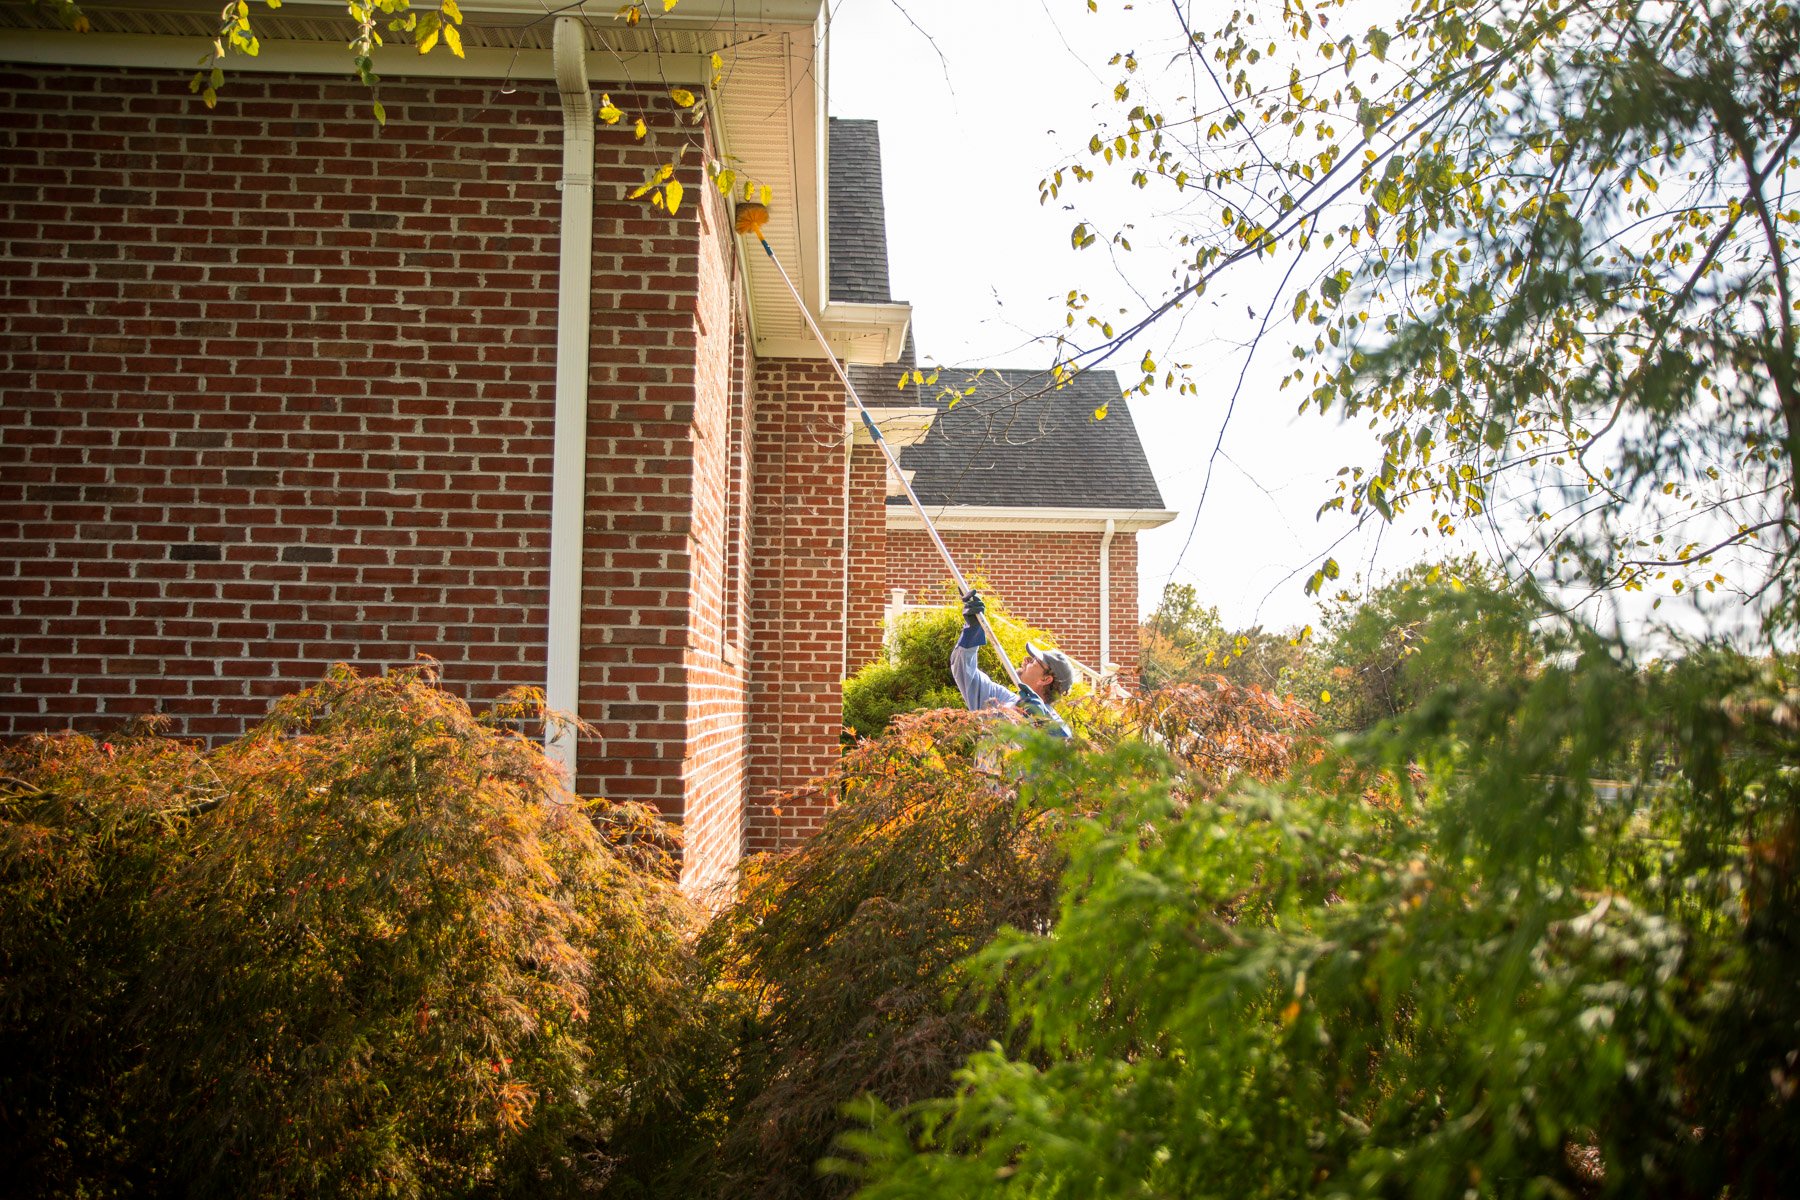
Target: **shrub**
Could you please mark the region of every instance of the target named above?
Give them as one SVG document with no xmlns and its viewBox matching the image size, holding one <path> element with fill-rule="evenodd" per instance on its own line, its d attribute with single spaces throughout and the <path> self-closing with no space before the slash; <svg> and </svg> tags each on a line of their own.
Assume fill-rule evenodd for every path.
<svg viewBox="0 0 1800 1200">
<path fill-rule="evenodd" d="M 977 974 L 1002 984 L 1025 1050 L 997 1047 L 972 1058 L 955 1092 L 892 1114 L 871 1103 L 839 1169 L 861 1172 L 868 1196 L 1297 1195 L 1781 1195 L 1800 1140 L 1794 1104 L 1800 1001 L 1791 973 L 1800 902 L 1800 798 L 1791 765 L 1800 749 L 1799 695 L 1784 668 L 1705 654 L 1656 676 L 1638 672 L 1589 636 L 1532 680 L 1514 679 L 1484 693 L 1442 691 L 1390 728 L 1278 789 L 1242 783 L 1210 805 L 1180 805 L 1166 756 L 1131 740 L 1099 755 L 1040 743 L 1027 749 L 1041 806 L 1071 794 L 1114 798 L 1096 817 L 1074 826 L 1054 928 L 1005 934 L 977 958 Z M 1589 774 L 1647 727 L 1661 730 L 1673 775 L 1663 781 L 1646 758 L 1625 795 L 1595 792 Z"/>
<path fill-rule="evenodd" d="M 0 1137 L 11 1163 L 0 1192 L 101 1196 L 129 1195 L 153 1181 L 156 1166 L 140 1149 L 148 1133 L 138 1097 L 144 1084 L 137 1014 L 146 982 L 160 973 L 158 922 L 149 915 L 160 879 L 181 856 L 192 809 L 217 799 L 220 789 L 197 749 L 158 738 L 141 728 L 106 743 L 80 736 L 34 738 L 0 750 L 0 1097 Z"/>
<path fill-rule="evenodd" d="M 593 1191 L 614 1171 L 613 1135 L 668 1104 L 678 1090 L 671 1063 L 692 992 L 689 915 L 654 841 L 655 819 L 635 810 L 585 806 L 561 790 L 553 764 L 511 722 L 541 715 L 529 696 L 477 718 L 424 667 L 367 680 L 339 667 L 317 686 L 286 700 L 247 738 L 208 755 L 163 743 L 133 744 L 109 758 L 81 739 L 41 739 L 12 757 L 5 834 L 10 868 L 4 922 L 25 978 L 67 983 L 84 1032 L 103 1047 L 73 1061 L 71 1114 L 46 1129 L 119 1128 L 119 1172 L 148 1194 L 293 1196 L 547 1194 Z M 133 869 L 93 887 L 88 864 L 124 854 Z M 93 1172 L 72 1163 L 66 1193 L 88 1193 Z M 54 841 L 68 847 L 60 860 L 29 852 Z M 113 762 L 156 764 L 134 773 Z"/>
<path fill-rule="evenodd" d="M 949 671 L 949 658 L 964 626 L 959 604 L 951 603 L 937 610 L 905 613 L 898 617 L 891 633 L 894 648 L 890 657 L 867 664 L 843 685 L 844 724 L 854 737 L 875 737 L 887 729 L 896 714 L 936 708 L 960 708 L 964 704 Z M 1016 666 L 1023 661 L 1027 642 L 1055 645 L 1054 637 L 1011 619 L 998 596 L 987 598 L 990 624 Z M 1004 670 L 991 644 L 979 651 L 978 663 L 990 676 L 1004 681 Z"/>
<path fill-rule="evenodd" d="M 739 1045 L 729 1070 L 730 1128 L 682 1193 L 776 1198 L 843 1195 L 850 1185 L 839 1177 L 819 1177 L 813 1166 L 847 1124 L 845 1105 L 866 1093 L 895 1106 L 945 1090 L 967 1057 L 994 1042 L 1023 1051 L 1028 1033 L 990 982 L 970 975 L 966 961 L 1003 930 L 1047 931 L 1065 858 L 1063 832 L 1075 815 L 1110 808 L 1110 797 L 1080 785 L 1045 788 L 1028 749 L 1042 737 L 997 723 L 994 714 L 940 711 L 897 717 L 892 733 L 855 744 L 824 788 L 843 797 L 817 836 L 746 878 L 739 902 L 716 921 L 703 942 L 718 988 L 742 1005 Z M 1130 743 L 1147 732 L 1166 741 L 1183 769 L 1182 795 L 1196 801 L 1239 773 L 1265 778 L 1286 768 L 1306 715 L 1261 693 L 1218 683 L 1147 698 L 1111 702 L 1092 696 L 1074 705 L 1093 738 Z"/>
<path fill-rule="evenodd" d="M 841 1194 L 841 1184 L 816 1179 L 813 1167 L 842 1128 L 841 1107 L 865 1091 L 902 1103 L 937 1092 L 968 1054 L 1007 1033 L 1005 1014 L 962 986 L 961 961 L 1007 924 L 1039 928 L 1048 917 L 1062 858 L 1052 835 L 1057 815 L 1019 805 L 1009 778 L 977 763 L 972 747 L 993 719 L 949 710 L 899 716 L 892 734 L 856 744 L 824 786 L 845 797 L 816 837 L 747 874 L 738 903 L 717 918 L 702 943 L 718 989 L 739 999 L 742 1023 L 731 1071 L 731 1126 L 688 1188 L 715 1196 L 784 1197 Z"/>
<path fill-rule="evenodd" d="M 1535 670 L 1543 652 L 1532 625 L 1546 607 L 1531 589 L 1512 585 L 1478 559 L 1468 558 L 1411 567 L 1358 597 L 1345 592 L 1325 603 L 1324 634 L 1291 679 L 1298 693 L 1332 729 L 1356 732 L 1393 719 L 1443 688 L 1490 689 Z"/>
</svg>

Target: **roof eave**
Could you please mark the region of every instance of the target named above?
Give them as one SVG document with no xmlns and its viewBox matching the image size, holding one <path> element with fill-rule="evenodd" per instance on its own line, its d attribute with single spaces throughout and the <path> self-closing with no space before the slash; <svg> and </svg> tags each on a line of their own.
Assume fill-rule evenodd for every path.
<svg viewBox="0 0 1800 1200">
<path fill-rule="evenodd" d="M 1169 524 L 1179 515 L 1175 510 L 1132 508 L 1064 508 L 1044 506 L 989 506 L 924 504 L 924 508 L 937 530 L 1105 532 L 1109 520 L 1117 533 L 1135 533 Z M 912 507 L 889 503 L 887 510 L 887 527 L 891 530 L 921 530 L 925 526 Z"/>
<path fill-rule="evenodd" d="M 817 323 L 834 355 L 844 362 L 862 365 L 884 365 L 896 362 L 901 356 L 911 315 L 911 305 L 906 303 L 860 303 L 830 302 L 818 314 Z M 817 342 L 809 334 L 801 337 L 768 337 L 757 340 L 758 356 L 768 358 L 811 358 L 820 356 Z"/>
<path fill-rule="evenodd" d="M 742 180 L 770 186 L 775 195 L 763 234 L 793 280 L 808 313 L 821 314 L 828 307 L 826 10 L 822 0 L 685 0 L 673 10 L 648 16 L 636 30 L 605 18 L 589 21 L 590 70 L 596 84 L 630 82 L 706 90 L 721 156 Z M 88 7 L 95 31 L 83 35 L 52 27 L 50 16 L 17 0 L 0 0 L 5 45 L 0 60 L 51 65 L 163 69 L 190 73 L 217 31 L 217 6 L 210 0 L 103 0 Z M 463 5 L 466 55 L 459 58 L 442 49 L 423 56 L 400 44 L 376 51 L 376 69 L 387 78 L 554 79 L 544 7 L 539 0 L 470 0 Z M 345 42 L 351 23 L 336 0 L 291 0 L 278 11 L 254 14 L 262 41 L 258 56 L 232 54 L 223 65 L 228 72 L 347 76 L 352 70 Z M 785 357 L 821 357 L 777 272 L 746 252 L 751 333 L 760 355 L 779 345 Z M 886 326 L 874 337 L 867 321 L 850 319 L 827 332 L 858 362 L 892 362 L 895 332 Z M 713 51 L 725 58 L 724 85 L 712 95 Z"/>
</svg>

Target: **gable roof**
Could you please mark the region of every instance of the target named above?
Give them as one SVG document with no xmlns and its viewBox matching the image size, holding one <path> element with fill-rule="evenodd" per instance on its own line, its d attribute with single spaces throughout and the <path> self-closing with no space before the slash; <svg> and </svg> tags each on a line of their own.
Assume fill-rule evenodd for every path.
<svg viewBox="0 0 1800 1200">
<path fill-rule="evenodd" d="M 932 506 L 1145 512 L 1163 512 L 1163 501 L 1114 372 L 1098 370 L 1078 375 L 1060 390 L 1052 388 L 1048 372 L 1012 369 L 942 370 L 937 384 L 898 390 L 895 383 L 915 361 L 910 327 L 897 366 L 849 366 L 850 376 L 865 404 L 913 406 L 938 410 L 923 439 L 900 450 L 902 468 L 913 472 L 912 485 L 922 503 Z M 831 117 L 829 124 L 829 291 L 833 302 L 879 303 L 891 300 L 878 122 Z M 975 393 L 951 406 L 945 393 L 972 387 Z M 1104 405 L 1109 413 L 1103 421 L 1092 414 Z M 906 504 L 904 497 L 891 497 L 889 504 Z"/>
<path fill-rule="evenodd" d="M 936 386 L 908 387 L 905 402 L 939 409 L 925 438 L 900 451 L 902 467 L 913 472 L 913 489 L 924 505 L 1109 510 L 1136 512 L 1164 511 L 1164 502 L 1114 372 L 1099 370 L 1082 373 L 1058 390 L 1045 370 L 993 369 L 942 369 Z M 896 394 L 896 369 L 856 368 L 852 378 L 867 404 Z M 951 405 L 942 391 L 975 388 L 975 393 Z M 1104 420 L 1094 415 L 1103 405 L 1108 409 Z"/>
</svg>

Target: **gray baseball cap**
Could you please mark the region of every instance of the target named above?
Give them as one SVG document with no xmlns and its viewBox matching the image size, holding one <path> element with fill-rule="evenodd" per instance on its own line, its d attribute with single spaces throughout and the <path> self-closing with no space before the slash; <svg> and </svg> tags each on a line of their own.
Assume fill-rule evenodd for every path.
<svg viewBox="0 0 1800 1200">
<path fill-rule="evenodd" d="M 1026 651 L 1029 656 L 1038 660 L 1049 672 L 1056 683 L 1058 694 L 1066 694 L 1074 685 L 1076 673 L 1073 661 L 1060 651 L 1027 642 Z"/>
</svg>

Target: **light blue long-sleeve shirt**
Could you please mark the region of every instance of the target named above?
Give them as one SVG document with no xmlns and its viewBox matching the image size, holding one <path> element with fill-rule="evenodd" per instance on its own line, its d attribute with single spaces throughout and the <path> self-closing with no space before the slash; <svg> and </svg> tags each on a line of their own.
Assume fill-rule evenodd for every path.
<svg viewBox="0 0 1800 1200">
<path fill-rule="evenodd" d="M 960 643 L 952 649 L 949 662 L 951 674 L 969 709 L 974 712 L 992 706 L 1017 706 L 1041 722 L 1046 732 L 1059 737 L 1071 737 L 1071 732 L 1066 724 L 1036 693 L 1021 685 L 1023 693 L 1017 693 L 999 684 L 979 668 L 977 661 L 980 645 L 964 645 Z"/>
</svg>

